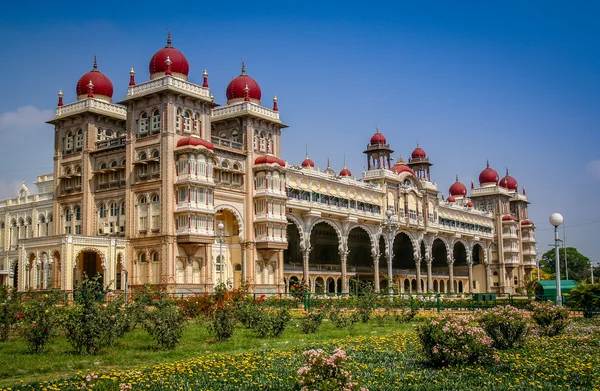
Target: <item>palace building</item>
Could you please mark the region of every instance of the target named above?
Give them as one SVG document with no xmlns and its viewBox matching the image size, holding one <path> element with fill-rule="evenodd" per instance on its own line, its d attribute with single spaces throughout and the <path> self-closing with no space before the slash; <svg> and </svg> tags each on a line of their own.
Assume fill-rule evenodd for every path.
<svg viewBox="0 0 600 391">
<path fill-rule="evenodd" d="M 468 188 L 457 179 L 445 195 L 431 179 L 432 162 L 418 144 L 408 160 L 392 160 L 393 150 L 378 129 L 366 145 L 367 168 L 357 180 L 348 169 L 320 171 L 309 157 L 297 164 L 287 163 L 281 155 L 281 136 L 287 126 L 281 120 L 276 96 L 266 108 L 258 82 L 248 75 L 245 68 L 226 87 L 227 103 L 216 105 L 204 70 L 202 86 L 188 81 L 190 67 L 185 56 L 171 44 L 170 34 L 165 47 L 157 51 L 149 61 L 149 79 L 139 83 L 132 68 L 127 93 L 119 102 L 113 102 L 113 85 L 94 60 L 93 68 L 76 83 L 77 101 L 65 104 L 60 91 L 55 117 L 47 122 L 54 127 L 54 173 L 38 176 L 35 195 L 24 184 L 15 198 L 0 201 L 0 282 L 22 291 L 54 288 L 69 291 L 86 276 L 101 274 L 104 283 L 116 291 L 150 284 L 175 293 L 209 292 L 220 282 L 262 293 L 286 293 L 294 283 L 307 283 L 316 294 L 354 291 L 360 281 L 372 281 L 376 290 L 388 290 L 390 282 L 388 262 L 392 262 L 392 282 L 400 292 L 516 292 L 536 265 L 535 225 L 528 219 L 528 198 L 508 172 L 502 179 L 489 164 L 480 172 L 479 185 Z"/>
</svg>

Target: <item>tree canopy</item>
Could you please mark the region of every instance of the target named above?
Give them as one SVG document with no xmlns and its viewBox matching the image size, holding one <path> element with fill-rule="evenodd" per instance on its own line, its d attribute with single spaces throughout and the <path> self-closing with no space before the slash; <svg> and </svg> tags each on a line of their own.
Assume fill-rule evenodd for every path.
<svg viewBox="0 0 600 391">
<path fill-rule="evenodd" d="M 568 276 L 570 280 L 582 281 L 590 275 L 590 266 L 591 266 L 589 258 L 582 254 L 574 247 L 566 247 L 566 258 L 567 262 L 565 262 L 565 248 L 559 248 L 560 268 L 561 279 L 566 279 L 566 265 L 568 268 Z M 556 258 L 555 250 L 554 248 L 544 253 L 540 262 L 543 271 L 555 276 Z"/>
</svg>

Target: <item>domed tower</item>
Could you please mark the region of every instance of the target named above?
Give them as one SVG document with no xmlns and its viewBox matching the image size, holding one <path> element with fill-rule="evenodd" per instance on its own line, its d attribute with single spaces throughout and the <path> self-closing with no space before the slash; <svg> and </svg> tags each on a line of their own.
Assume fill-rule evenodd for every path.
<svg viewBox="0 0 600 391">
<path fill-rule="evenodd" d="M 384 135 L 379 132 L 377 128 L 375 134 L 371 138 L 366 150 L 364 152 L 367 156 L 368 170 L 391 169 L 391 154 L 395 151 L 391 150 Z"/>
<path fill-rule="evenodd" d="M 518 184 L 517 180 L 513 177 L 509 175 L 508 168 L 506 170 L 506 176 L 500 180 L 499 185 L 499 186 L 508 189 L 506 190 L 517 192 L 518 190 Z"/>
<path fill-rule="evenodd" d="M 227 104 L 230 104 L 245 101 L 249 101 L 260 105 L 262 94 L 260 87 L 256 80 L 246 74 L 245 63 L 242 60 L 242 66 L 240 75 L 230 81 L 226 89 Z"/>
<path fill-rule="evenodd" d="M 402 174 L 400 173 L 407 172 L 411 174 L 411 175 L 415 175 L 414 171 L 405 163 L 402 157 L 399 157 L 397 161 L 391 169 L 391 171 L 397 174 Z"/>
<path fill-rule="evenodd" d="M 455 183 L 454 183 L 450 186 L 449 191 L 450 196 L 452 196 L 456 199 L 463 199 L 466 197 L 467 191 L 466 186 L 458 180 L 458 176 L 457 174 Z"/>
<path fill-rule="evenodd" d="M 125 158 L 126 142 L 126 110 L 121 106 L 112 103 L 113 93 L 113 85 L 110 79 L 99 70 L 97 59 L 94 55 L 93 68 L 79 78 L 75 86 L 77 101 L 72 103 L 64 104 L 62 90 L 59 95 L 55 118 L 47 122 L 55 126 L 54 192 L 56 199 L 54 216 L 62 216 L 54 220 L 54 233 L 59 234 L 84 235 L 96 235 L 105 231 L 95 224 L 97 207 L 95 197 L 109 191 L 125 187 L 125 168 L 122 163 Z M 118 235 L 125 226 L 116 220 L 106 226 L 107 234 Z"/>
<path fill-rule="evenodd" d="M 189 66 L 187 59 L 181 52 L 172 46 L 171 34 L 168 31 L 167 43 L 165 47 L 157 51 L 152 57 L 149 64 L 150 79 L 153 80 L 166 75 L 166 73 L 184 80 L 188 80 Z"/>
<path fill-rule="evenodd" d="M 417 147 L 413 151 L 408 161 L 408 166 L 412 168 L 415 173 L 415 176 L 421 180 L 428 181 L 430 182 L 430 168 L 432 165 L 429 160 L 424 150 L 417 143 Z"/>
<path fill-rule="evenodd" d="M 497 171 L 491 168 L 488 161 L 486 164 L 486 168 L 480 173 L 479 178 L 479 182 L 481 187 L 487 187 L 499 185 L 498 184 L 499 177 Z"/>
</svg>

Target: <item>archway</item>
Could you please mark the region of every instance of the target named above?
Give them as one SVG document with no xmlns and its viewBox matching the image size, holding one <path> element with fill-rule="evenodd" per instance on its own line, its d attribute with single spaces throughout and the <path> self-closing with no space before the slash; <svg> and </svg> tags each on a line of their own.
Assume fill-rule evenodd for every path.
<svg viewBox="0 0 600 391">
<path fill-rule="evenodd" d="M 347 269 L 349 273 L 353 273 L 363 281 L 368 281 L 372 282 L 374 274 L 373 267 L 373 263 L 371 255 L 371 241 L 367 232 L 361 227 L 355 227 L 349 231 L 347 243 L 349 252 L 347 258 Z"/>
<path fill-rule="evenodd" d="M 393 250 L 394 256 L 392 264 L 394 269 L 398 269 L 415 270 L 415 262 L 413 256 L 413 245 L 410 239 L 406 233 L 400 232 L 394 239 L 393 246 Z"/>
<path fill-rule="evenodd" d="M 433 282 L 433 290 L 434 292 L 438 292 L 439 294 L 439 289 L 438 282 L 439 281 L 435 280 Z"/>
<path fill-rule="evenodd" d="M 473 285 L 472 290 L 477 291 L 489 291 L 490 289 L 485 266 L 484 261 L 484 251 L 483 247 L 477 242 L 473 247 L 472 251 L 473 273 Z"/>
<path fill-rule="evenodd" d="M 388 276 L 388 266 L 387 249 L 385 237 L 380 235 L 379 240 L 379 261 L 380 289 L 382 292 L 387 290 L 390 284 L 388 284 L 390 276 Z"/>
<path fill-rule="evenodd" d="M 312 249 L 310 255 L 310 264 L 314 266 L 324 266 L 326 270 L 341 270 L 341 261 L 338 249 L 339 247 L 339 239 L 336 231 L 329 224 L 322 222 L 315 225 L 311 231 L 310 237 L 310 241 Z"/>
<path fill-rule="evenodd" d="M 448 274 L 447 255 L 447 249 L 445 243 L 440 239 L 438 238 L 433 241 L 432 250 L 432 255 L 433 259 L 432 264 L 432 269 L 438 274 Z"/>
<path fill-rule="evenodd" d="M 213 264 L 212 273 L 212 280 L 219 284 L 221 282 L 226 283 L 235 284 L 235 277 L 234 264 L 242 264 L 242 249 L 240 243 L 240 233 L 241 227 L 236 213 L 229 209 L 224 208 L 217 211 L 215 218 L 215 229 L 216 239 L 215 243 L 212 247 Z M 262 275 L 254 277 L 259 277 L 256 281 L 257 284 L 264 284 L 269 282 L 262 281 Z M 219 230 L 218 226 L 221 221 L 223 224 L 223 231 Z"/>
<path fill-rule="evenodd" d="M 13 267 L 13 282 L 12 287 L 16 290 L 18 290 L 18 284 L 19 270 L 19 266 L 17 261 L 15 261 Z"/>
<path fill-rule="evenodd" d="M 446 285 L 444 280 L 440 280 L 440 288 L 439 292 L 441 293 L 445 293 L 446 291 Z"/>
<path fill-rule="evenodd" d="M 321 294 L 325 292 L 325 283 L 322 277 L 317 277 L 315 280 L 315 293 Z"/>
<path fill-rule="evenodd" d="M 77 255 L 73 276 L 73 286 L 75 287 L 82 282 L 84 278 L 99 278 L 99 282 L 102 286 L 104 283 L 104 269 L 102 263 L 102 259 L 100 254 L 93 250 L 84 250 Z"/>
<path fill-rule="evenodd" d="M 302 270 L 303 259 L 302 258 L 301 247 L 300 249 L 301 238 L 299 230 L 296 224 L 289 219 L 288 218 L 287 231 L 287 241 L 288 245 L 283 254 L 284 260 L 284 270 L 287 272 Z"/>
</svg>

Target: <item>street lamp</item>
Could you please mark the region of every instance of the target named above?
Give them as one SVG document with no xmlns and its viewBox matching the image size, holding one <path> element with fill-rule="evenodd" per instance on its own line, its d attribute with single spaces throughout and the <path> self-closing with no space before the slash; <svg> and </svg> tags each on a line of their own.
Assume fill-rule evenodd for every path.
<svg viewBox="0 0 600 391">
<path fill-rule="evenodd" d="M 536 246 L 536 253 L 537 271 L 537 277 L 538 283 L 541 279 L 540 274 L 540 259 L 538 253 L 538 249 Z"/>
<path fill-rule="evenodd" d="M 393 290 L 392 283 L 393 285 L 392 266 L 392 221 L 393 211 L 390 206 L 386 211 L 387 236 L 387 250 L 388 272 L 389 280 L 388 285 L 389 296 L 390 302 L 393 302 Z"/>
<path fill-rule="evenodd" d="M 221 286 L 223 283 L 223 262 L 222 253 L 223 233 L 224 225 L 222 221 L 219 221 L 218 225 L 219 233 L 219 262 L 220 284 Z"/>
<path fill-rule="evenodd" d="M 556 265 L 555 269 L 556 273 L 556 303 L 558 306 L 562 306 L 562 299 L 560 270 L 559 247 L 559 243 L 558 228 L 563 222 L 563 216 L 558 213 L 553 213 L 549 219 L 550 223 L 554 226 L 555 234 L 555 243 Z"/>
</svg>

